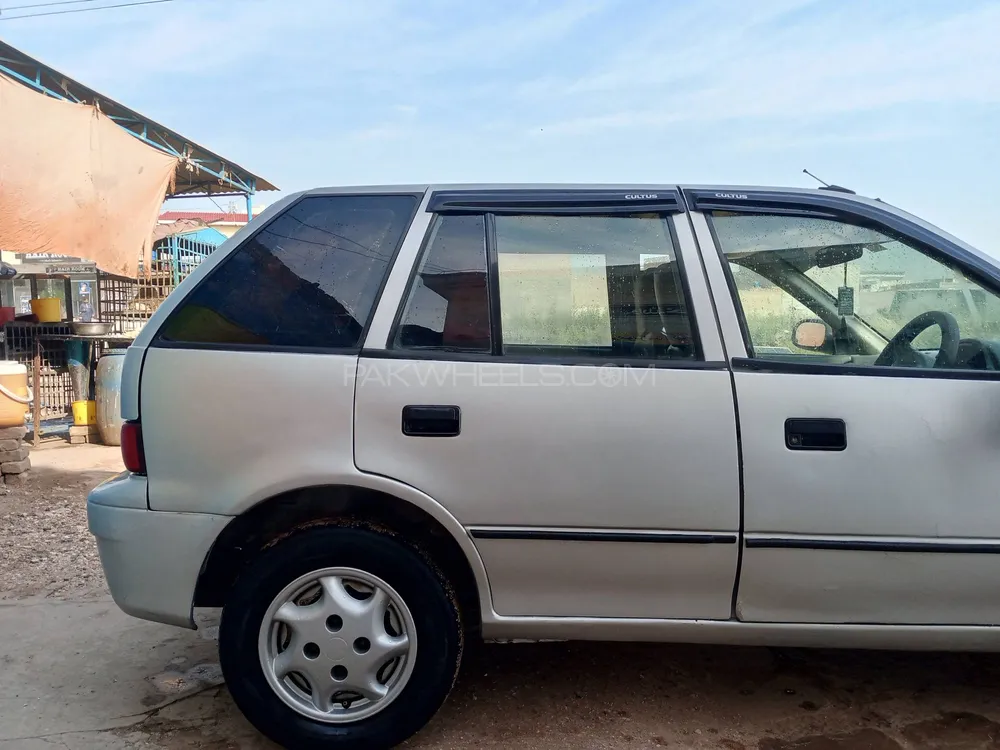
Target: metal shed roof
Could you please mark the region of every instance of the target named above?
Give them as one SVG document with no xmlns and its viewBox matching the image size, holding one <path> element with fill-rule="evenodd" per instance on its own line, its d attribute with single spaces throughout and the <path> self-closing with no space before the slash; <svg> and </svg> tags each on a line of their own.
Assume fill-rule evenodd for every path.
<svg viewBox="0 0 1000 750">
<path fill-rule="evenodd" d="M 121 127 L 150 146 L 180 159 L 176 172 L 175 189 L 170 195 L 225 194 L 277 190 L 273 184 L 160 124 L 49 67 L 0 40 L 0 73 L 21 84 L 52 97 L 72 102 L 99 106 L 101 111 Z"/>
</svg>

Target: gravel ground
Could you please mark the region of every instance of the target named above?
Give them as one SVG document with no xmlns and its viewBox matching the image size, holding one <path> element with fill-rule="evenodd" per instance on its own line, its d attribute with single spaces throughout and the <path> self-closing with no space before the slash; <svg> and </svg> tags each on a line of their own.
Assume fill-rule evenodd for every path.
<svg viewBox="0 0 1000 750">
<path fill-rule="evenodd" d="M 8 494 L 0 495 L 0 599 L 22 598 L 31 596 L 80 597 L 104 594 L 105 586 L 96 547 L 87 527 L 85 494 L 102 480 L 122 470 L 118 449 L 101 446 L 62 446 L 32 451 L 31 458 L 33 466 L 24 485 L 11 488 Z"/>
<path fill-rule="evenodd" d="M 457 687 L 437 718 L 406 746 L 415 749 L 631 750 L 635 748 L 720 748 L 732 750 L 1000 750 L 1000 655 L 825 651 L 646 644 L 554 643 L 550 644 L 474 646 L 468 650 Z M 0 606 L 32 607 L 37 598 L 73 602 L 107 596 L 94 544 L 86 528 L 85 491 L 121 468 L 116 449 L 87 446 L 33 452 L 30 482 L 0 498 L 0 600 Z M 59 744 L 68 748 L 184 749 L 189 750 L 269 750 L 275 746 L 263 740 L 237 711 L 223 686 L 213 686 L 151 712 L 136 725 L 110 733 L 73 736 L 66 732 L 30 745 L 0 743 L 0 750 L 32 750 Z M 95 656 L 72 669 L 81 682 L 69 694 L 94 693 L 134 668 L 135 657 L 113 651 Z M 143 651 L 177 647 L 179 654 L 198 654 L 198 669 L 215 668 L 210 627 L 197 632 L 165 629 L 161 641 L 138 645 Z M 87 620 L 80 622 L 81 634 L 93 628 Z"/>
</svg>

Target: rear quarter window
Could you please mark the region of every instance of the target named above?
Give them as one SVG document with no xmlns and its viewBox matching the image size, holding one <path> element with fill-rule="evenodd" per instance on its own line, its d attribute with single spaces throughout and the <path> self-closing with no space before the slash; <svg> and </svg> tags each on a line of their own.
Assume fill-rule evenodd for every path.
<svg viewBox="0 0 1000 750">
<path fill-rule="evenodd" d="M 213 347 L 234 347 L 357 349 L 383 281 L 415 211 L 419 197 L 412 195 L 368 195 L 364 196 L 309 196 L 297 201 L 239 247 L 206 277 L 171 314 L 159 333 L 158 340 L 175 345 L 209 345 Z"/>
</svg>

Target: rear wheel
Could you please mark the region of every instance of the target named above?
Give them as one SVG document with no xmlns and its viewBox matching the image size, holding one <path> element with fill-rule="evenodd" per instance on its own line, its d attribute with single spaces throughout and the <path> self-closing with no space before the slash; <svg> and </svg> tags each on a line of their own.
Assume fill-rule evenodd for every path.
<svg viewBox="0 0 1000 750">
<path fill-rule="evenodd" d="M 421 729 L 443 703 L 456 677 L 462 652 L 462 628 L 455 598 L 443 578 L 419 553 L 387 535 L 364 529 L 329 527 L 300 532 L 266 551 L 240 576 L 225 607 L 220 628 L 220 659 L 230 692 L 242 712 L 264 734 L 287 747 L 339 750 L 391 748 Z"/>
</svg>

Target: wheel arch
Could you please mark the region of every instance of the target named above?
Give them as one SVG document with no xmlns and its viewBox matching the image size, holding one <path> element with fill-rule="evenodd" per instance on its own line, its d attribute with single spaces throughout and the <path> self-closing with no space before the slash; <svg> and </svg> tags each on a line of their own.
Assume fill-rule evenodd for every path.
<svg viewBox="0 0 1000 750">
<path fill-rule="evenodd" d="M 477 549 L 462 525 L 443 507 L 427 495 L 405 485 L 374 477 L 368 481 L 312 485 L 283 491 L 258 501 L 238 515 L 223 529 L 213 544 L 200 570 L 193 603 L 195 607 L 223 607 L 229 592 L 243 569 L 260 552 L 304 529 L 328 525 L 356 525 L 370 527 L 399 537 L 438 567 L 454 588 L 468 628 L 477 631 L 492 608 L 486 571 Z"/>
</svg>

